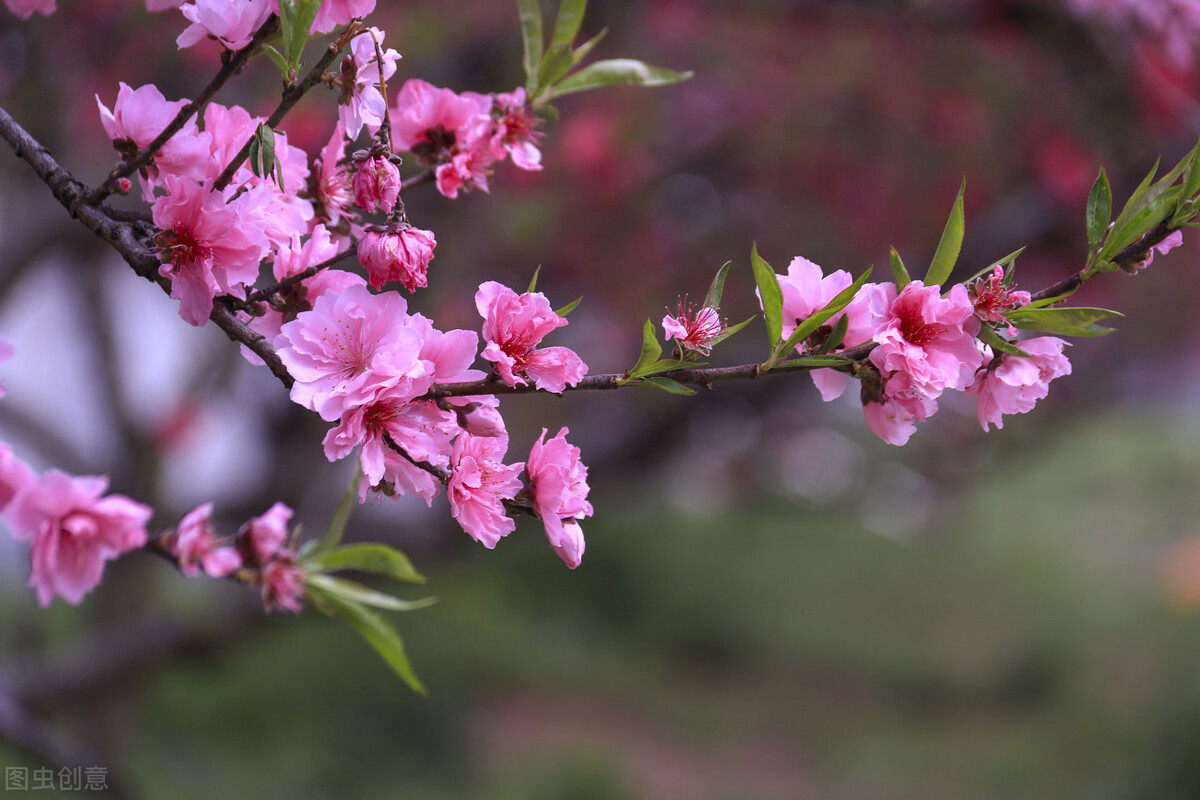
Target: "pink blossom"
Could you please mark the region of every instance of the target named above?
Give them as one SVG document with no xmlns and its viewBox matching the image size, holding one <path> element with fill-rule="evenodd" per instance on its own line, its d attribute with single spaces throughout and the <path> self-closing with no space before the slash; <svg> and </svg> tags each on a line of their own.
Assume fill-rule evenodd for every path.
<svg viewBox="0 0 1200 800">
<path fill-rule="evenodd" d="M 302 604 L 305 593 L 305 572 L 295 563 L 293 555 L 273 559 L 264 565 L 261 571 L 262 591 L 262 599 L 266 610 L 279 609 L 298 615 L 302 610 Z"/>
<path fill-rule="evenodd" d="M 182 49 L 195 44 L 207 36 L 214 38 L 230 50 L 239 50 L 249 44 L 255 32 L 267 19 L 271 12 L 266 0 L 194 0 L 193 4 L 184 5 L 179 8 L 185 17 L 193 23 L 180 34 L 176 41 L 178 48 Z"/>
<path fill-rule="evenodd" d="M 29 467 L 14 455 L 9 444 L 0 442 L 0 512 L 4 511 L 15 496 L 24 488 L 37 482 L 37 478 Z"/>
<path fill-rule="evenodd" d="M 339 118 L 350 138 L 356 138 L 364 125 L 379 127 L 388 111 L 386 100 L 379 89 L 381 67 L 384 81 L 396 72 L 396 63 L 401 57 L 395 49 L 383 49 L 384 31 L 373 27 L 365 30 L 352 40 L 349 54 L 343 62 L 341 67 L 343 88 L 338 108 Z"/>
<path fill-rule="evenodd" d="M 827 305 L 834 297 L 853 283 L 852 277 L 844 270 L 838 270 L 825 277 L 819 265 L 803 257 L 795 257 L 789 265 L 787 275 L 778 276 L 782 297 L 782 335 L 785 340 L 792 335 L 799 324 Z M 847 380 L 846 375 L 831 369 L 819 369 L 812 372 L 811 377 L 826 402 L 830 401 L 844 393 Z M 844 309 L 829 320 L 814 336 L 828 335 L 831 329 L 850 310 Z M 796 353 L 804 354 L 809 342 L 797 342 Z M 866 335 L 865 342 L 874 331 L 873 327 Z M 852 344 L 848 337 L 842 344 Z M 858 331 L 854 335 L 864 335 Z"/>
<path fill-rule="evenodd" d="M 15 349 L 12 344 L 5 340 L 0 339 L 0 362 L 6 361 L 14 355 Z M 0 398 L 3 398 L 6 394 L 6 389 L 3 384 L 0 384 Z"/>
<path fill-rule="evenodd" d="M 494 95 L 494 108 L 493 112 L 495 128 L 490 140 L 490 147 L 493 158 L 501 160 L 506 154 L 511 155 L 513 163 L 521 169 L 530 170 L 542 170 L 540 151 L 537 144 L 543 134 L 537 130 L 540 121 L 530 105 L 524 88 L 520 87 L 512 92 Z"/>
<path fill-rule="evenodd" d="M 153 512 L 150 508 L 120 495 L 103 495 L 109 482 L 103 476 L 75 477 L 51 468 L 38 480 L 26 484 L 19 490 L 5 509 L 4 516 L 17 539 L 32 539 L 32 566 L 29 585 L 36 588 L 39 604 L 46 608 L 57 595 L 73 605 L 100 583 L 105 562 L 144 545 L 148 539 L 146 524 Z"/>
<path fill-rule="evenodd" d="M 1154 257 L 1156 252 L 1161 255 L 1165 255 L 1172 250 L 1182 244 L 1183 237 L 1182 230 L 1176 230 L 1169 234 L 1158 243 L 1154 245 L 1147 251 L 1143 260 L 1126 268 L 1126 272 L 1135 273 L 1149 266 L 1153 263 Z"/>
<path fill-rule="evenodd" d="M 291 551 L 287 544 L 289 536 L 288 526 L 294 514 L 293 510 L 284 503 L 275 502 L 264 514 L 251 518 L 238 530 L 237 539 L 244 559 L 248 564 L 261 566 L 282 555 L 285 556 Z"/>
<path fill-rule="evenodd" d="M 566 441 L 568 429 L 564 427 L 548 442 L 543 441 L 547 431 L 543 429 L 533 446 L 525 466 L 530 481 L 535 513 L 542 519 L 550 543 L 563 561 L 573 570 L 579 565 L 585 548 L 585 543 L 578 520 L 592 515 L 593 508 L 586 498 L 589 492 L 586 466 L 579 460 L 580 450 Z"/>
<path fill-rule="evenodd" d="M 401 223 L 383 228 L 368 228 L 361 237 L 357 252 L 360 261 L 367 270 L 372 287 L 379 288 L 390 281 L 399 281 L 410 293 L 427 285 L 427 270 L 437 243 L 432 232 Z"/>
<path fill-rule="evenodd" d="M 262 212 L 251 195 L 244 195 L 230 202 L 221 194 L 192 180 L 168 175 L 163 179 L 168 193 L 156 201 L 152 209 L 153 220 L 160 229 L 160 252 L 166 262 L 159 271 L 172 280 L 172 297 L 179 300 L 181 317 L 190 324 L 201 327 L 207 321 L 216 295 L 232 293 L 244 284 L 251 284 L 257 279 L 260 262 L 267 253 L 268 243 L 263 233 Z"/>
<path fill-rule="evenodd" d="M 56 11 L 56 0 L 4 0 L 5 4 L 11 12 L 22 19 L 27 19 L 35 12 L 48 16 Z"/>
<path fill-rule="evenodd" d="M 296 319 L 283 325 L 276 343 L 279 357 L 295 380 L 291 392 L 292 401 L 315 411 L 328 421 L 339 419 L 347 409 L 364 406 L 387 387 L 404 383 L 413 397 L 423 393 L 431 383 L 424 365 L 418 358 L 422 343 L 418 332 L 405 324 L 407 305 L 403 297 L 395 293 L 371 294 L 365 287 L 352 286 L 337 294 L 326 294 L 317 299 L 311 310 L 299 313 Z"/>
<path fill-rule="evenodd" d="M 182 574 L 191 577 L 197 575 L 201 569 L 212 578 L 226 577 L 242 566 L 242 559 L 235 547 L 220 546 L 212 517 L 213 503 L 205 503 L 198 506 L 183 517 L 175 531 L 165 536 L 165 544 L 176 559 Z"/>
<path fill-rule="evenodd" d="M 352 184 L 356 203 L 367 212 L 378 210 L 383 213 L 390 213 L 400 195 L 401 179 L 398 168 L 383 154 L 365 154 L 361 159 L 357 159 Z"/>
<path fill-rule="evenodd" d="M 911 377 L 913 388 L 935 399 L 947 388 L 963 390 L 971 383 L 981 358 L 974 339 L 979 325 L 965 287 L 957 283 L 943 299 L 937 286 L 925 286 L 919 281 L 912 281 L 899 293 L 874 336 L 879 345 L 871 352 L 870 359 L 885 377 L 902 371 Z"/>
<path fill-rule="evenodd" d="M 1003 415 L 1029 412 L 1039 400 L 1047 395 L 1049 382 L 1055 378 L 1071 373 L 1071 366 L 1062 349 L 1069 343 L 1055 337 L 1039 337 L 1021 341 L 1016 344 L 1030 357 L 1003 354 L 978 373 L 975 382 L 967 388 L 967 395 L 977 397 L 977 416 L 984 431 L 989 430 L 989 423 L 1003 429 Z"/>
<path fill-rule="evenodd" d="M 128 158 L 150 145 L 176 116 L 180 109 L 187 105 L 188 100 L 167 101 L 155 85 L 147 85 L 133 89 L 121 81 L 116 101 L 111 111 L 95 96 L 104 129 L 118 151 Z M 212 144 L 210 132 L 200 132 L 194 118 L 189 120 L 158 151 L 145 173 L 144 192 L 146 201 L 153 201 L 152 186 L 157 185 L 159 173 L 179 175 L 202 180 L 208 168 Z"/>
<path fill-rule="evenodd" d="M 344 156 L 345 140 L 343 125 L 339 120 L 329 141 L 322 150 L 320 158 L 316 159 L 316 177 L 311 190 L 316 202 L 316 215 L 318 219 L 325 220 L 332 228 L 340 228 L 344 217 L 348 224 L 358 219 L 352 208 L 354 197 L 351 178 L 345 166 L 340 163 Z"/>
<path fill-rule="evenodd" d="M 662 321 L 663 328 L 668 339 L 675 339 L 684 350 L 698 353 L 703 356 L 708 356 L 711 352 L 711 344 L 725 329 L 716 309 L 706 306 L 697 311 L 693 305 L 685 305 L 685 300 L 680 297 L 677 307 L 677 316 L 665 315 Z"/>
<path fill-rule="evenodd" d="M 309 33 L 328 33 L 340 26 L 348 24 L 355 17 L 365 17 L 375 10 L 376 0 L 323 0 L 317 13 Z M 269 0 L 272 12 L 279 14 L 279 0 Z"/>
<path fill-rule="evenodd" d="M 1016 329 L 1006 317 L 1007 313 L 1027 304 L 1032 300 L 1029 292 L 1012 290 L 1004 283 L 1004 270 L 997 265 L 988 276 L 971 282 L 967 287 L 969 296 L 974 306 L 976 316 L 982 321 L 996 325 L 1004 325 L 1010 336 L 1016 336 Z"/>
<path fill-rule="evenodd" d="M 488 281 L 481 285 L 475 296 L 477 310 L 484 319 L 483 334 L 486 344 L 482 356 L 493 363 L 500 377 L 510 386 L 525 385 L 529 377 L 537 388 L 559 393 L 568 385 L 575 385 L 586 375 L 587 367 L 577 354 L 565 347 L 552 347 L 537 349 L 537 345 L 550 331 L 567 324 L 567 320 L 553 311 L 546 297 L 541 293 L 528 292 L 520 295 L 499 283 Z"/>
<path fill-rule="evenodd" d="M 401 88 L 391 115 L 393 141 L 397 150 L 406 150 L 415 154 L 423 163 L 431 165 L 445 161 L 456 146 L 460 149 L 470 149 L 476 140 L 487 135 L 491 129 L 491 100 L 485 96 L 471 93 L 457 94 L 450 89 L 438 88 L 418 79 L 408 79 Z"/>
<path fill-rule="evenodd" d="M 446 488 L 452 515 L 469 535 L 489 549 L 493 549 L 500 539 L 513 531 L 516 523 L 507 513 L 502 500 L 514 498 L 522 487 L 520 475 L 523 464 L 504 465 L 502 461 L 507 442 L 491 437 L 478 437 L 463 433 L 455 441 L 450 461 L 451 476 Z"/>
<path fill-rule="evenodd" d="M 886 442 L 898 446 L 904 445 L 915 431 L 915 423 L 923 421 L 936 412 L 937 402 L 916 387 L 910 374 L 905 372 L 897 372 L 885 379 L 882 398 L 864 403 L 864 417 L 869 429 Z"/>
<path fill-rule="evenodd" d="M 450 199 L 456 199 L 460 190 L 478 189 L 485 193 L 489 191 L 487 180 L 494 158 L 484 140 L 479 140 L 475 146 L 456 148 L 448 161 L 439 165 L 435 171 L 436 187 L 440 193 Z"/>
</svg>

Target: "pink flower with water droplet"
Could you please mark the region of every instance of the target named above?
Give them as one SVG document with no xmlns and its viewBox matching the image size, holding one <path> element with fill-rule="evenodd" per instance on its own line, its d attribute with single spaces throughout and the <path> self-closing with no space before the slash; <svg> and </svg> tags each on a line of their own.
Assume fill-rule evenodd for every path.
<svg viewBox="0 0 1200 800">
<path fill-rule="evenodd" d="M 538 348 L 538 344 L 550 331 L 567 324 L 567 320 L 553 311 L 546 297 L 541 293 L 526 292 L 520 295 L 499 283 L 488 281 L 481 285 L 475 296 L 477 310 L 484 319 L 483 334 L 486 344 L 481 356 L 493 363 L 500 377 L 510 386 L 524 385 L 531 379 L 537 388 L 556 393 L 562 392 L 567 385 L 575 386 L 586 374 L 587 366 L 577 354 L 565 347 Z"/>
<path fill-rule="evenodd" d="M 573 569 L 579 565 L 585 548 L 585 542 L 578 520 L 593 515 L 593 509 L 588 500 L 587 468 L 580 460 L 580 449 L 565 441 L 569 430 L 564 427 L 550 441 L 543 441 L 547 432 L 544 428 L 533 446 L 525 466 L 530 483 L 535 513 L 542 519 L 549 542 L 564 562 Z"/>
<path fill-rule="evenodd" d="M 32 544 L 30 586 L 36 588 L 39 604 L 46 608 L 56 595 L 74 605 L 98 585 L 102 577 L 104 562 L 145 545 L 148 538 L 146 524 L 153 513 L 151 508 L 120 495 L 104 495 L 108 485 L 107 478 L 99 476 L 74 477 L 52 468 L 39 479 L 28 482 L 17 492 L 3 512 L 10 529 L 18 539 L 30 539 Z"/>
</svg>

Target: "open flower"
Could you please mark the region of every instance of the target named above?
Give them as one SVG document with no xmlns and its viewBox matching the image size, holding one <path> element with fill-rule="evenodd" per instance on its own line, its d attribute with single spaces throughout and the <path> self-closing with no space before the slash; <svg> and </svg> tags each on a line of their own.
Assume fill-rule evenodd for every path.
<svg viewBox="0 0 1200 800">
<path fill-rule="evenodd" d="M 520 476 L 523 464 L 505 465 L 502 460 L 507 444 L 505 440 L 494 437 L 481 437 L 463 433 L 455 441 L 450 463 L 451 477 L 447 485 L 447 493 L 452 515 L 469 535 L 489 549 L 493 549 L 500 539 L 513 531 L 516 523 L 507 513 L 502 500 L 514 498 L 522 487 Z"/>
<path fill-rule="evenodd" d="M 533 446 L 525 466 L 530 483 L 535 513 L 542 519 L 550 544 L 566 565 L 573 569 L 579 566 L 586 545 L 578 520 L 593 515 L 593 509 L 588 500 L 587 468 L 580 460 L 580 449 L 565 441 L 569 430 L 564 427 L 550 441 L 543 441 L 547 432 L 544 428 Z"/>
<path fill-rule="evenodd" d="M 667 339 L 675 339 L 684 350 L 694 352 L 707 357 L 711 351 L 711 344 L 725 329 L 716 309 L 706 306 L 696 310 L 695 305 L 685 305 L 685 299 L 679 298 L 676 316 L 667 315 L 661 320 Z"/>
<path fill-rule="evenodd" d="M 546 297 L 541 293 L 526 292 L 520 295 L 499 283 L 489 281 L 480 285 L 475 297 L 476 306 L 484 321 L 482 333 L 486 344 L 481 356 L 494 363 L 499 376 L 510 386 L 527 384 L 527 377 L 537 388 L 559 393 L 568 385 L 575 385 L 586 375 L 587 367 L 577 354 L 565 347 L 537 348 L 538 344 L 549 332 L 568 323 L 566 319 L 552 310 Z"/>
</svg>

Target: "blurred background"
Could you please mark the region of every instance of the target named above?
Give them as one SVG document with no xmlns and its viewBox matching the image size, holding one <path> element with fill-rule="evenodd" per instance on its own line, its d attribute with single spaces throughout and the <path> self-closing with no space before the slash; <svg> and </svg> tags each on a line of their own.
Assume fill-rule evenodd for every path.
<svg viewBox="0 0 1200 800">
<path fill-rule="evenodd" d="M 804 375 L 720 387 L 688 400 L 652 391 L 504 399 L 516 460 L 542 429 L 568 425 L 589 466 L 594 508 L 583 566 L 567 571 L 530 518 L 492 552 L 465 537 L 439 502 L 374 502 L 355 513 L 349 537 L 388 541 L 413 556 L 438 604 L 394 619 L 431 696 L 413 696 L 351 631 L 316 614 L 264 616 L 250 590 L 217 581 L 183 581 L 165 563 L 139 554 L 112 564 L 102 586 L 79 607 L 36 608 L 23 544 L 0 539 L 0 765 L 100 765 L 127 797 L 625 799 L 1192 798 L 1200 795 L 1200 594 L 1200 327 L 1191 241 L 1134 278 L 1118 272 L 1087 285 L 1076 300 L 1123 311 L 1116 335 L 1074 342 L 1074 374 L 1055 382 L 1037 411 L 984 436 L 968 398 L 949 398 L 902 450 L 870 435 L 855 397 L 824 405 Z M 1172 165 L 1200 135 L 1197 74 L 1182 21 L 1120 16 L 1122 5 L 1001 0 L 758 1 L 616 0 L 591 4 L 583 34 L 610 31 L 596 53 L 696 71 L 692 81 L 659 90 L 614 89 L 564 98 L 546 130 L 542 173 L 498 167 L 490 191 L 449 202 L 427 187 L 405 196 L 410 219 L 439 237 L 429 285 L 410 302 L 444 327 L 479 328 L 471 296 L 482 279 L 524 287 L 534 271 L 556 307 L 584 296 L 554 343 L 575 347 L 594 372 L 621 372 L 636 361 L 642 325 L 686 295 L 701 299 L 716 268 L 733 260 L 722 314 L 735 323 L 757 312 L 748 260 L 751 241 L 780 273 L 800 254 L 831 270 L 886 270 L 889 245 L 920 275 L 965 175 L 967 228 L 958 280 L 1019 247 L 1018 286 L 1035 291 L 1080 268 L 1085 256 L 1084 199 L 1102 163 L 1120 204 L 1159 156 Z M 281 499 L 316 533 L 350 478 L 346 464 L 327 464 L 319 446 L 324 427 L 214 329 L 185 326 L 172 303 L 65 216 L 22 161 L 0 158 L 0 332 L 18 351 L 1 369 L 0 437 L 35 468 L 110 475 L 113 490 L 155 505 L 158 530 L 210 498 L 229 531 Z M 157 84 L 169 98 L 193 96 L 217 67 L 214 47 L 176 51 L 177 12 L 147 17 L 138 1 L 60 0 L 58 15 L 24 22 L 0 15 L 1 103 L 85 182 L 98 183 L 114 164 L 93 97 L 112 105 L 120 81 Z M 413 76 L 457 90 L 506 91 L 522 82 L 515 2 L 383 2 L 374 20 L 404 57 L 394 84 Z M 308 98 L 284 124 L 293 143 L 315 152 L 332 129 L 332 97 Z M 271 65 L 258 62 L 216 99 L 268 114 L 279 80 Z M 714 364 L 762 359 L 762 327 L 751 326 L 718 350 Z"/>
</svg>

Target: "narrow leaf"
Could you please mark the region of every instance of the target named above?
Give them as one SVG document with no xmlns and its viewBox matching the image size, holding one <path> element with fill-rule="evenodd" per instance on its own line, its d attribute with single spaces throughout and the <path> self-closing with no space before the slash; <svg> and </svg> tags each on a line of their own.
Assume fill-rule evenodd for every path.
<svg viewBox="0 0 1200 800">
<path fill-rule="evenodd" d="M 684 395 L 693 395 L 696 393 L 694 389 L 669 378 L 659 376 L 657 377 L 649 377 L 642 380 L 641 383 L 651 385 L 673 394 Z"/>
<path fill-rule="evenodd" d="M 535 271 L 532 277 L 527 290 L 528 293 L 532 293 L 536 291 L 536 286 L 540 271 L 540 264 L 535 269 Z"/>
<path fill-rule="evenodd" d="M 720 334 L 711 340 L 710 345 L 714 347 L 721 342 L 731 337 L 745 327 L 757 317 L 753 316 L 733 326 L 728 327 Z"/>
<path fill-rule="evenodd" d="M 1007 313 L 1008 319 L 1017 327 L 1026 330 L 1083 337 L 1094 337 L 1111 333 L 1114 329 L 1096 325 L 1096 321 L 1124 316 L 1118 312 L 1099 308 L 1077 307 L 1032 309 L 1024 307 Z"/>
<path fill-rule="evenodd" d="M 630 377 L 638 377 L 639 371 L 650 368 L 659 358 L 662 352 L 662 348 L 658 341 L 657 331 L 652 320 L 648 318 L 643 328 L 643 347 L 638 360 L 630 372 Z"/>
<path fill-rule="evenodd" d="M 541 65 L 544 39 L 542 13 L 538 0 L 517 0 L 519 16 L 522 31 L 523 51 L 522 62 L 526 78 L 525 91 L 532 97 L 537 87 L 537 78 Z"/>
<path fill-rule="evenodd" d="M 314 556 L 330 550 L 338 545 L 342 541 L 347 523 L 354 509 L 358 503 L 359 483 L 362 476 L 361 466 L 356 466 L 354 474 L 346 491 L 341 498 L 332 515 L 328 526 L 308 553 Z"/>
<path fill-rule="evenodd" d="M 925 286 L 941 286 L 950 275 L 957 261 L 961 248 L 965 227 L 963 200 L 965 189 L 965 178 L 954 203 L 948 220 L 924 281 Z"/>
<path fill-rule="evenodd" d="M 565 317 L 579 305 L 582 300 L 582 295 L 570 303 L 554 312 L 561 317 Z"/>
<path fill-rule="evenodd" d="M 577 64 L 585 58 L 598 43 L 606 37 L 608 29 L 604 28 L 600 32 L 578 47 L 574 49 L 572 59 L 574 64 Z"/>
<path fill-rule="evenodd" d="M 412 689 L 422 695 L 426 695 L 427 691 L 416 675 L 408 658 L 399 634 L 382 616 L 361 604 L 347 600 L 337 595 L 317 589 L 328 606 L 339 616 L 348 622 L 376 651 L 396 674 Z"/>
<path fill-rule="evenodd" d="M 635 372 L 631 373 L 630 377 L 637 378 L 642 378 L 661 373 L 682 369 L 703 366 L 705 362 L 687 361 L 673 358 L 659 360 L 649 365 L 642 367 Z"/>
<path fill-rule="evenodd" d="M 302 560 L 301 565 L 306 569 L 316 572 L 333 572 L 347 569 L 351 569 L 392 578 L 397 580 L 414 583 L 425 583 L 425 578 L 418 573 L 406 555 L 390 546 L 374 543 L 364 543 L 343 546 L 316 553 Z"/>
<path fill-rule="evenodd" d="M 1200 141 L 1189 154 L 1188 166 L 1182 179 L 1182 187 L 1179 195 L 1177 207 L 1172 219 L 1172 226 L 1176 226 L 1195 215 L 1194 204 L 1190 202 L 1194 195 L 1200 191 Z"/>
<path fill-rule="evenodd" d="M 773 350 L 782 336 L 782 308 L 783 298 L 777 275 L 772 267 L 759 256 L 755 245 L 752 246 L 751 263 L 759 293 L 759 298 L 763 308 L 770 346 Z"/>
<path fill-rule="evenodd" d="M 1099 245 L 1111 219 L 1112 203 L 1111 189 L 1103 166 L 1089 192 L 1086 209 L 1086 226 L 1089 252 L 1094 251 Z"/>
<path fill-rule="evenodd" d="M 786 342 L 776 351 L 780 358 L 798 344 L 806 339 L 816 331 L 822 325 L 846 306 L 853 298 L 869 278 L 872 270 L 868 269 L 848 287 L 843 290 L 824 306 L 798 325 Z"/>
<path fill-rule="evenodd" d="M 392 611 L 412 611 L 431 606 L 437 601 L 433 598 L 424 598 L 414 601 L 407 601 L 348 580 L 322 574 L 308 575 L 305 582 L 309 590 L 316 586 L 324 598 L 333 595 L 345 600 Z"/>
<path fill-rule="evenodd" d="M 994 351 L 1011 355 L 1029 357 L 1028 353 L 1020 349 L 1014 344 L 1003 338 L 989 325 L 983 325 L 978 336 L 979 340 L 992 347 Z"/>
<path fill-rule="evenodd" d="M 585 12 L 587 0 L 562 0 L 556 20 L 555 28 L 552 37 L 552 44 L 571 45 L 579 31 Z"/>
<path fill-rule="evenodd" d="M 966 280 L 963 284 L 968 284 L 980 278 L 991 274 L 995 267 L 1007 268 L 1022 254 L 1026 247 L 1025 246 L 990 264 L 979 271 Z"/>
<path fill-rule="evenodd" d="M 538 71 L 537 86 L 533 94 L 537 98 L 565 76 L 575 64 L 574 53 L 570 45 L 558 44 L 553 44 L 546 50 Z"/>
<path fill-rule="evenodd" d="M 819 354 L 817 355 L 809 355 L 803 356 L 783 362 L 780 366 L 810 367 L 813 368 L 825 368 L 843 366 L 852 362 L 847 357 L 830 354 Z"/>
<path fill-rule="evenodd" d="M 553 93 L 556 97 L 586 90 L 615 85 L 663 86 L 691 78 L 692 72 L 681 72 L 653 66 L 631 59 L 609 59 L 595 62 L 566 77 L 555 86 Z"/>
<path fill-rule="evenodd" d="M 842 315 L 833 326 L 830 333 L 820 348 L 818 352 L 822 354 L 842 346 L 849 324 L 849 315 Z"/>
<path fill-rule="evenodd" d="M 716 273 L 704 300 L 704 306 L 715 309 L 719 309 L 727 274 L 732 263 L 731 261 L 727 261 Z"/>
<path fill-rule="evenodd" d="M 898 292 L 912 280 L 897 250 L 893 246 L 890 250 L 890 266 L 894 281 Z"/>
</svg>

